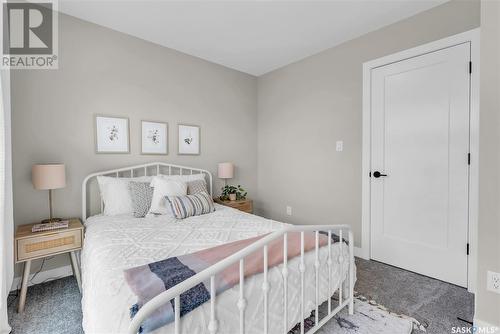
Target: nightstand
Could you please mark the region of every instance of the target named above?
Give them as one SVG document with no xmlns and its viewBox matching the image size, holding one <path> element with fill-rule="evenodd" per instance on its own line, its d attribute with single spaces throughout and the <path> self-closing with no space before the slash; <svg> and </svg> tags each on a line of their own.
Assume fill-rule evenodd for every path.
<svg viewBox="0 0 500 334">
<path fill-rule="evenodd" d="M 253 201 L 249 199 L 232 201 L 223 201 L 218 198 L 215 198 L 214 201 L 215 202 L 219 204 L 237 209 L 241 211 L 249 213 L 253 213 Z"/>
<path fill-rule="evenodd" d="M 69 220 L 69 226 L 66 228 L 37 232 L 32 232 L 32 226 L 35 224 L 30 224 L 18 226 L 15 236 L 15 240 L 14 244 L 15 250 L 15 262 L 20 263 L 24 262 L 24 266 L 21 290 L 19 299 L 18 310 L 19 313 L 23 312 L 25 303 L 28 281 L 30 274 L 31 264 L 31 260 L 43 258 L 59 254 L 69 253 L 71 261 L 73 273 L 78 283 L 79 288 L 81 291 L 81 283 L 80 272 L 75 252 L 81 250 L 83 242 L 83 225 L 79 218 L 73 218 Z"/>
</svg>

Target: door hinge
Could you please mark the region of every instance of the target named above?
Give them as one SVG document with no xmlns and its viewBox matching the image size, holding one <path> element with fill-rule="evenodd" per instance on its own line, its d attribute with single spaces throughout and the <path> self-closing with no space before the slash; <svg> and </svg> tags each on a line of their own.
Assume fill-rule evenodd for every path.
<svg viewBox="0 0 500 334">
<path fill-rule="evenodd" d="M 472 154 L 468 153 L 467 162 L 468 160 L 468 165 L 472 164 L 471 163 L 471 155 Z"/>
<path fill-rule="evenodd" d="M 472 61 L 469 61 L 469 72 L 471 75 L 472 71 Z"/>
<path fill-rule="evenodd" d="M 470 246 L 469 248 L 469 243 L 467 243 L 466 248 L 466 254 L 469 255 L 469 250 Z"/>
</svg>

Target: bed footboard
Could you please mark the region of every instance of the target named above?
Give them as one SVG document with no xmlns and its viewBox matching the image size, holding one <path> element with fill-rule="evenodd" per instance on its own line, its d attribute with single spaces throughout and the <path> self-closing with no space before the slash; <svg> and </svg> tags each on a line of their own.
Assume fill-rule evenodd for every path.
<svg viewBox="0 0 500 334">
<path fill-rule="evenodd" d="M 299 270 L 301 276 L 300 307 L 302 316 L 305 310 L 304 281 L 305 268 L 312 268 L 316 272 L 315 291 L 316 304 L 315 313 L 315 326 L 306 332 L 313 333 L 347 305 L 349 314 L 353 314 L 354 308 L 354 258 L 353 235 L 349 225 L 303 225 L 301 226 L 290 226 L 282 230 L 276 231 L 260 239 L 254 243 L 160 294 L 142 306 L 132 320 L 128 330 L 128 334 L 136 334 L 144 320 L 150 316 L 156 309 L 174 299 L 174 329 L 176 334 L 180 334 L 181 328 L 180 307 L 180 294 L 203 282 L 210 281 L 210 320 L 207 329 L 209 333 L 214 334 L 218 332 L 218 322 L 215 302 L 216 298 L 215 283 L 215 276 L 229 266 L 238 262 L 240 270 L 239 285 L 239 299 L 234 302 L 238 308 L 240 316 L 240 334 L 245 333 L 245 313 L 246 301 L 244 297 L 244 261 L 245 257 L 259 250 L 263 251 L 263 279 L 262 292 L 264 300 L 263 310 L 264 314 L 263 333 L 268 334 L 269 322 L 268 295 L 270 287 L 268 280 L 268 243 L 281 237 L 283 241 L 283 267 L 282 271 L 283 283 L 283 333 L 287 334 L 290 329 L 287 317 L 289 306 L 287 298 L 288 281 L 287 232 L 300 232 L 301 240 L 301 248 Z M 320 268 L 319 255 L 319 236 L 320 232 L 328 234 L 328 244 L 323 247 L 328 247 L 327 269 L 328 273 L 328 313 L 323 319 L 319 319 L 320 292 L 319 273 Z M 304 234 L 306 232 L 315 232 L 315 249 L 310 251 L 315 252 L 314 263 L 306 266 L 304 254 Z M 334 259 L 332 255 L 332 233 L 336 234 L 341 242 L 347 233 L 348 241 L 348 260 L 341 255 Z M 333 290 L 333 268 L 338 265 L 341 273 L 346 265 L 348 266 L 348 275 L 339 285 L 337 289 Z M 338 305 L 332 305 L 332 296 L 338 291 Z M 344 283 L 348 283 L 348 296 L 343 296 Z M 302 319 L 300 325 L 302 334 L 305 332 L 304 319 Z"/>
</svg>

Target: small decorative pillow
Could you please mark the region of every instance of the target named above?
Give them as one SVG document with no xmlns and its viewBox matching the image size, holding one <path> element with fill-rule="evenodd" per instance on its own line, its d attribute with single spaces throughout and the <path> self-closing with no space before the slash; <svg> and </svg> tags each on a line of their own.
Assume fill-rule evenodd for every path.
<svg viewBox="0 0 500 334">
<path fill-rule="evenodd" d="M 170 206 L 166 200 L 166 196 L 183 196 L 187 195 L 187 186 L 185 182 L 174 180 L 170 180 L 165 178 L 154 176 L 150 185 L 154 188 L 151 206 L 149 212 L 153 214 L 169 215 L 173 216 Z"/>
<path fill-rule="evenodd" d="M 151 206 L 153 194 L 153 189 L 149 183 L 137 182 L 130 182 L 129 187 L 132 204 L 134 217 L 139 218 L 143 218 L 148 212 Z"/>
<path fill-rule="evenodd" d="M 187 182 L 187 193 L 188 195 L 192 195 L 204 192 L 204 193 L 208 193 L 207 189 L 206 182 L 205 180 L 195 180 Z"/>
<path fill-rule="evenodd" d="M 210 195 L 205 192 L 192 195 L 180 196 L 166 196 L 167 201 L 169 202 L 172 209 L 172 211 L 177 219 L 183 219 L 191 216 L 195 216 L 210 213 L 215 211 L 214 203 Z"/>
</svg>

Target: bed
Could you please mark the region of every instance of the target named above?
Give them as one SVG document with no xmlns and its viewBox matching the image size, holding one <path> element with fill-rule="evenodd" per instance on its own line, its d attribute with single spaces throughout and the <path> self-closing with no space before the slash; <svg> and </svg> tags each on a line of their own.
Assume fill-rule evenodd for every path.
<svg viewBox="0 0 500 334">
<path fill-rule="evenodd" d="M 284 236 L 291 231 L 313 231 L 344 236 L 349 242 L 328 242 L 328 246 L 318 247 L 270 268 L 264 268 L 263 272 L 246 278 L 241 277 L 241 283 L 218 295 L 212 294 L 210 301 L 181 317 L 176 311 L 175 321 L 154 331 L 158 333 L 286 333 L 297 323 L 301 323 L 301 332 L 305 332 L 303 319 L 307 317 L 323 302 L 328 302 L 328 315 L 322 319 L 316 318 L 316 325 L 309 332 L 313 332 L 345 306 L 353 312 L 353 294 L 354 272 L 352 234 L 347 226 L 292 226 L 216 204 L 216 212 L 188 218 L 181 221 L 167 216 L 136 218 L 130 215 L 106 216 L 99 213 L 103 209 L 92 181 L 97 175 L 132 176 L 158 174 L 205 173 L 211 194 L 212 190 L 212 178 L 209 171 L 160 163 L 154 163 L 91 174 L 83 182 L 82 199 L 82 214 L 85 226 L 84 246 L 81 255 L 83 328 L 86 333 L 137 333 L 141 322 L 159 306 L 172 300 L 178 305 L 178 296 L 189 288 L 201 282 L 211 282 L 211 278 L 224 267 L 239 261 L 242 266 L 245 256 L 260 249 L 267 253 L 266 245 L 271 241 Z M 146 304 L 131 321 L 129 308 L 136 302 L 136 298 L 125 281 L 123 270 L 174 256 L 185 254 L 237 240 L 245 239 L 268 233 L 265 237 L 248 247 L 163 293 Z M 338 292 L 338 302 L 334 302 L 328 297 Z"/>
</svg>

